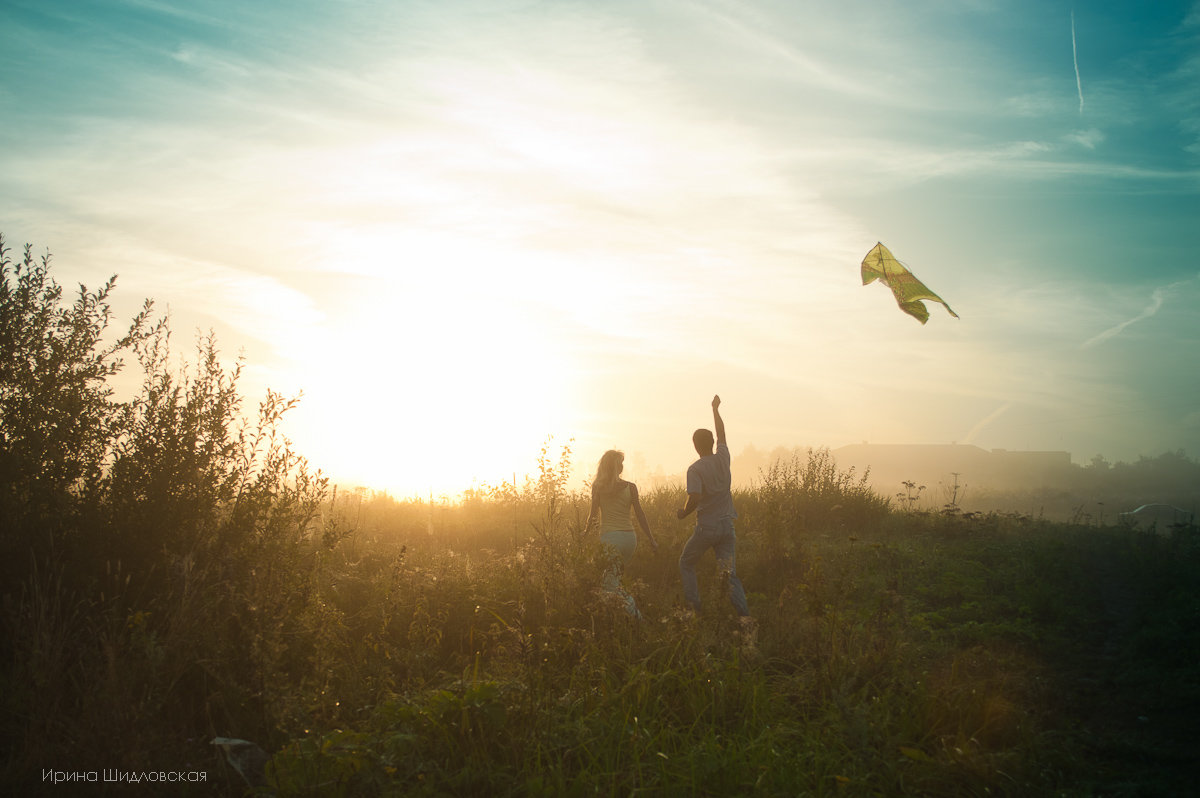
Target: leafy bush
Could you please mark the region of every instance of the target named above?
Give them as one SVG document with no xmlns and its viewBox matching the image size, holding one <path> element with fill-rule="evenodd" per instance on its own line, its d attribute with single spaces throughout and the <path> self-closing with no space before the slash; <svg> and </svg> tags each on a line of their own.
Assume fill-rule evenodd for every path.
<svg viewBox="0 0 1200 798">
<path fill-rule="evenodd" d="M 63 307 L 61 288 L 49 276 L 50 256 L 34 260 L 30 246 L 25 247 L 23 260 L 14 262 L 0 235 L 0 516 L 6 520 L 0 535 L 0 559 L 5 569 L 25 568 L 30 546 L 43 556 L 57 543 L 74 542 L 82 533 L 78 522 L 104 479 L 122 429 L 126 408 L 114 402 L 108 380 L 124 365 L 121 356 L 162 330 L 149 322 L 150 304 L 134 319 L 127 334 L 108 344 L 102 342 L 112 318 L 108 298 L 116 282 L 114 277 L 93 293 L 81 285 L 74 303 Z"/>
<path fill-rule="evenodd" d="M 253 425 L 244 422 L 237 385 L 241 364 L 225 369 L 212 336 L 197 344 L 198 363 L 176 374 L 171 371 L 167 322 L 152 320 L 149 300 L 124 334 L 108 342 L 114 277 L 94 292 L 81 285 L 74 303 L 64 306 L 61 289 L 50 276 L 50 257 L 35 260 L 28 245 L 21 261 L 14 263 L 0 238 L 0 517 L 0 567 L 4 574 L 6 746 L 13 769 L 58 756 L 137 766 L 149 751 L 180 746 L 180 740 L 156 721 L 166 716 L 192 736 L 231 727 L 270 735 L 281 684 L 304 678 L 299 667 L 310 641 L 301 633 L 312 604 L 320 544 L 312 532 L 327 485 L 278 433 L 278 420 L 295 403 L 269 392 Z M 131 400 L 116 402 L 111 382 L 131 353 L 143 371 L 142 388 Z"/>
<path fill-rule="evenodd" d="M 889 502 L 875 493 L 868 483 L 869 473 L 857 474 L 854 469 L 840 470 L 828 449 L 809 449 L 803 458 L 797 453 L 774 460 L 760 475 L 752 490 L 739 492 L 735 502 L 740 515 L 739 534 L 757 535 L 768 562 L 787 558 L 805 535 L 835 531 L 876 529 L 889 512 Z"/>
</svg>

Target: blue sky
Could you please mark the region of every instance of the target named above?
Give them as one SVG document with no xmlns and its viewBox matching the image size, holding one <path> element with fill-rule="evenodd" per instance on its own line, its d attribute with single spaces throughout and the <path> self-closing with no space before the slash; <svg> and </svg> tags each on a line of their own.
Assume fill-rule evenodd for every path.
<svg viewBox="0 0 1200 798">
<path fill-rule="evenodd" d="M 1200 5 L 1195 3 L 917 2 L 295 3 L 7 2 L 0 9 L 0 228 L 9 244 L 53 252 L 60 282 L 97 284 L 115 272 L 128 316 L 147 295 L 171 313 L 176 352 L 187 358 L 195 330 L 215 330 L 228 356 L 246 355 L 246 394 L 305 392 L 287 430 L 303 453 L 337 478 L 403 491 L 455 490 L 525 471 L 546 435 L 573 439 L 581 473 L 611 446 L 674 474 L 688 463 L 690 429 L 708 423 L 708 399 L 722 393 L 733 447 L 958 441 L 996 448 L 1069 450 L 1078 461 L 1200 450 L 1200 256 Z M 899 312 L 884 286 L 861 286 L 857 264 L 881 240 L 962 316 L 953 320 L 937 305 L 925 327 Z"/>
</svg>

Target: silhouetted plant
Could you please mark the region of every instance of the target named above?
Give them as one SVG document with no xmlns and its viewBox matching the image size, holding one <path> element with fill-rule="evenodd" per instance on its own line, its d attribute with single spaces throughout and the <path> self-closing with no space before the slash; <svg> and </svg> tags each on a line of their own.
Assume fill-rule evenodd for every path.
<svg viewBox="0 0 1200 798">
<path fill-rule="evenodd" d="M 854 468 L 840 471 L 829 449 L 809 449 L 803 459 L 798 453 L 774 461 L 761 475 L 753 490 L 745 492 L 734 501 L 743 520 L 738 527 L 762 531 L 767 559 L 784 557 L 803 533 L 830 530 L 857 530 L 875 526 L 888 511 L 888 502 L 873 491 L 868 484 L 869 473 L 858 474 Z"/>
<path fill-rule="evenodd" d="M 164 322 L 152 323 L 149 300 L 124 334 L 111 343 L 103 343 L 112 316 L 108 300 L 117 278 L 110 278 L 97 292 L 80 285 L 74 302 L 64 306 L 62 289 L 50 276 L 50 255 L 35 260 L 28 244 L 20 261 L 13 262 L 0 234 L 0 518 L 5 519 L 0 532 L 0 559 L 7 575 L 14 576 L 11 567 L 27 568 L 30 549 L 44 556 L 50 547 L 79 532 L 75 522 L 91 494 L 99 490 L 122 428 L 124 406 L 112 400 L 113 390 L 108 381 L 124 366 L 122 357 L 161 330 Z"/>
<path fill-rule="evenodd" d="M 45 759 L 69 741 L 99 754 L 119 745 L 114 767 L 133 751 L 128 745 L 164 732 L 147 718 L 166 714 L 191 729 L 238 726 L 268 731 L 274 727 L 272 701 L 305 680 L 304 665 L 316 637 L 302 634 L 314 611 L 316 553 L 321 545 L 311 534 L 326 485 L 278 432 L 280 419 L 295 403 L 269 391 L 254 421 L 244 419 L 237 387 L 241 364 L 225 369 L 212 335 L 197 342 L 198 363 L 173 372 L 166 320 L 151 320 L 152 304 L 147 300 L 125 334 L 108 342 L 114 277 L 94 292 L 82 286 L 70 305 L 50 275 L 50 256 L 35 261 L 27 245 L 22 261 L 13 263 L 0 237 L 0 504 L 7 682 L 27 686 L 6 696 L 6 706 L 18 718 L 57 710 L 53 724 L 3 728 L 12 767 L 35 750 Z M 141 389 L 128 401 L 115 401 L 111 381 L 131 353 L 144 373 Z M 333 630 L 337 623 L 326 617 L 317 625 Z M 222 699 L 208 700 L 216 684 Z"/>
<path fill-rule="evenodd" d="M 908 511 L 915 511 L 921 495 L 926 490 L 926 486 L 917 484 L 910 480 L 906 480 L 901 483 L 905 490 L 896 493 L 896 498 L 902 508 Z"/>
</svg>

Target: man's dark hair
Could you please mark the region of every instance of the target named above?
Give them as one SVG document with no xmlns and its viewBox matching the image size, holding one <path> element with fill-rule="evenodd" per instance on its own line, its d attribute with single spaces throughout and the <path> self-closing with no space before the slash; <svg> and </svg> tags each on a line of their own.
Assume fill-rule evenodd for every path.
<svg viewBox="0 0 1200 798">
<path fill-rule="evenodd" d="M 713 450 L 714 440 L 713 433 L 707 429 L 697 429 L 693 434 L 693 443 L 697 451 L 702 454 L 711 454 Z"/>
</svg>

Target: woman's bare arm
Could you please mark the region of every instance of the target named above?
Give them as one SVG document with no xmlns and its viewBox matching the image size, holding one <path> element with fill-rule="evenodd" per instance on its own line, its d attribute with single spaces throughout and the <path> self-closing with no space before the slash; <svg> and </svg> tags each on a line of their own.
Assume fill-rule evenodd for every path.
<svg viewBox="0 0 1200 798">
<path fill-rule="evenodd" d="M 657 551 L 658 543 L 651 531 L 648 521 L 641 504 L 636 484 L 630 483 L 631 497 L 631 502 L 638 522 L 642 530 L 648 539 L 652 548 Z"/>
<path fill-rule="evenodd" d="M 600 503 L 597 495 L 593 490 L 589 514 L 584 529 L 585 533 L 591 529 L 594 523 L 598 523 L 600 514 Z"/>
</svg>

